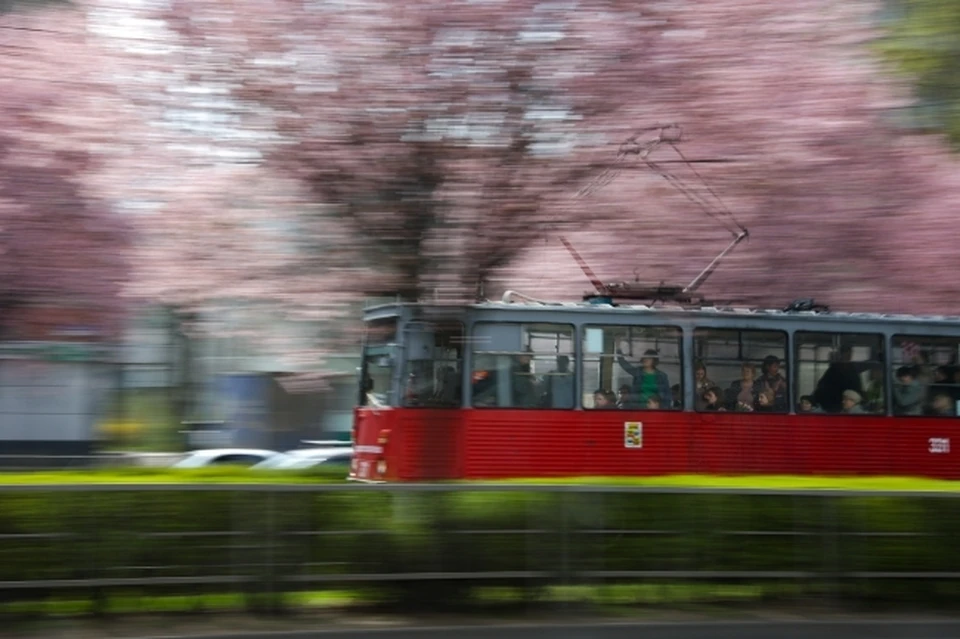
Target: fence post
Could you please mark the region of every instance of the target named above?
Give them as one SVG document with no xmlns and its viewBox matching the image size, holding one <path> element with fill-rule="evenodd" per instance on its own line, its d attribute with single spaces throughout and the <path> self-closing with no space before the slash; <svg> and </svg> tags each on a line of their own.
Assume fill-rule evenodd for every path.
<svg viewBox="0 0 960 639">
<path fill-rule="evenodd" d="M 276 538 L 277 534 L 276 507 L 277 491 L 272 487 L 266 491 L 267 499 L 267 525 L 265 533 L 267 585 L 268 611 L 272 614 L 280 613 L 280 602 L 282 595 L 277 589 L 276 576 L 277 572 L 276 559 Z"/>
<path fill-rule="evenodd" d="M 824 563 L 825 584 L 828 597 L 833 604 L 838 604 L 841 595 L 840 576 L 839 536 L 837 506 L 836 500 L 841 498 L 827 495 L 823 497 L 823 507 Z"/>
</svg>

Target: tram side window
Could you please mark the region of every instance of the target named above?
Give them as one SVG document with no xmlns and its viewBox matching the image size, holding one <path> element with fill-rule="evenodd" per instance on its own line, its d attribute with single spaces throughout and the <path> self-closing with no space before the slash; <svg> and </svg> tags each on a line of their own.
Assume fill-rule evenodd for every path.
<svg viewBox="0 0 960 639">
<path fill-rule="evenodd" d="M 787 347 L 787 335 L 778 331 L 745 331 L 725 329 L 697 329 L 694 334 L 695 409 L 700 411 L 778 412 L 785 413 L 789 411 L 788 387 L 783 364 Z"/>
<path fill-rule="evenodd" d="M 892 389 L 894 415 L 922 415 L 952 417 L 957 415 L 960 404 L 960 339 L 953 337 L 939 337 L 896 335 L 893 339 L 891 366 L 893 374 Z"/>
<path fill-rule="evenodd" d="M 475 324 L 471 341 L 473 345 L 472 402 L 475 407 L 571 409 L 575 407 L 575 375 L 574 326 L 558 324 L 532 324 L 483 322 Z"/>
<path fill-rule="evenodd" d="M 802 406 L 798 407 L 798 412 L 813 412 L 859 414 L 884 414 L 886 410 L 884 399 L 885 370 L 882 335 L 815 332 L 799 332 L 795 334 L 796 354 L 796 394 Z"/>
<path fill-rule="evenodd" d="M 588 326 L 583 331 L 583 406 L 590 409 L 680 410 L 682 406 L 681 330 L 674 327 L 650 326 Z"/>
<path fill-rule="evenodd" d="M 406 371 L 403 402 L 406 407 L 459 407 L 461 403 L 463 328 L 459 322 L 445 323 L 425 323 L 408 326 L 405 332 Z"/>
</svg>

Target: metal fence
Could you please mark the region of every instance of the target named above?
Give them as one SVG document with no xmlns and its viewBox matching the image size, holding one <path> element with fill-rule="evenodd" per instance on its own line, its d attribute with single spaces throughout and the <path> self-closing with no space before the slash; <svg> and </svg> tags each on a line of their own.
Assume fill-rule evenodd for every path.
<svg viewBox="0 0 960 639">
<path fill-rule="evenodd" d="M 468 598 L 491 586 L 541 598 L 547 592 L 589 593 L 604 588 L 635 588 L 635 597 L 701 599 L 782 597 L 839 601 L 851 598 L 950 602 L 960 590 L 960 561 L 953 542 L 960 527 L 960 499 L 949 493 L 663 489 L 630 487 L 495 485 L 108 485 L 0 485 L 0 598 L 8 602 L 68 591 L 98 597 L 131 590 L 168 594 L 233 593 L 276 596 L 304 590 L 379 588 L 375 596 L 437 602 Z"/>
</svg>

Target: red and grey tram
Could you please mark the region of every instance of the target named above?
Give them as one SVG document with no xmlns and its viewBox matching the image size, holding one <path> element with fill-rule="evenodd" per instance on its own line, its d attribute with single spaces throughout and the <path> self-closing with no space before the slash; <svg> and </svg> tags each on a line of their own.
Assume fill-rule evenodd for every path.
<svg viewBox="0 0 960 639">
<path fill-rule="evenodd" d="M 406 481 L 581 476 L 648 476 L 678 474 L 888 475 L 960 479 L 960 464 L 950 445 L 960 434 L 957 410 L 960 391 L 960 318 L 834 312 L 816 307 L 792 306 L 784 310 L 632 304 L 536 302 L 508 294 L 500 301 L 455 307 L 399 302 L 366 309 L 359 398 L 353 430 L 354 458 L 350 478 L 363 481 Z"/>
</svg>

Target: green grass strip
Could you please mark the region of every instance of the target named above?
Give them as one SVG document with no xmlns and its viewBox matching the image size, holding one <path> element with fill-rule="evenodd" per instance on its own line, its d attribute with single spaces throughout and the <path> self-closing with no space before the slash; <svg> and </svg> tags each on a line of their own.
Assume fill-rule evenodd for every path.
<svg viewBox="0 0 960 639">
<path fill-rule="evenodd" d="M 697 475 L 675 475 L 652 477 L 576 477 L 554 478 L 518 478 L 490 481 L 458 481 L 453 484 L 486 485 L 551 485 L 634 486 L 652 488 L 761 489 L 776 490 L 826 490 L 908 492 L 960 492 L 960 481 L 952 481 L 905 477 L 837 477 L 770 475 L 731 476 Z M 340 470 L 335 471 L 273 472 L 221 467 L 191 470 L 181 470 L 145 468 L 103 469 L 0 473 L 0 485 L 37 484 L 180 484 L 210 483 L 215 484 L 324 484 L 345 482 Z"/>
<path fill-rule="evenodd" d="M 697 475 L 675 475 L 652 477 L 588 477 L 566 478 L 522 478 L 492 481 L 472 482 L 492 485 L 505 484 L 560 485 L 631 486 L 658 488 L 756 489 L 779 490 L 837 490 L 860 491 L 933 492 L 960 492 L 960 482 L 922 478 L 902 477 L 845 477 L 766 475 L 732 476 Z"/>
</svg>

